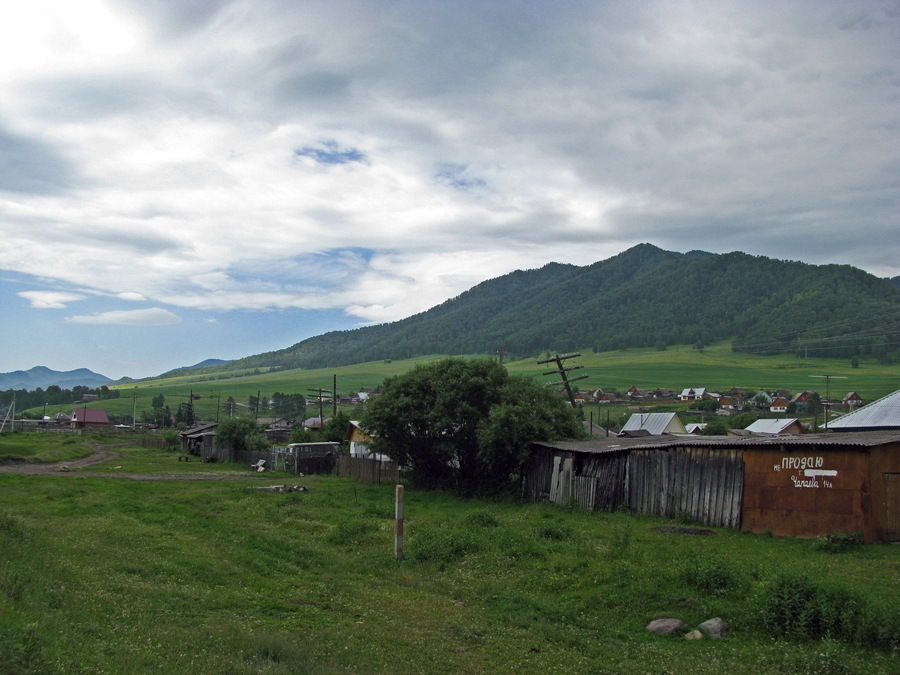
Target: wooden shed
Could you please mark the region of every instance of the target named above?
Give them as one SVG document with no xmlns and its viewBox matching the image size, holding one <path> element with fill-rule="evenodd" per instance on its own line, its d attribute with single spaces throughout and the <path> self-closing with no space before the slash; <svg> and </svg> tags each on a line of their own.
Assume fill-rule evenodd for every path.
<svg viewBox="0 0 900 675">
<path fill-rule="evenodd" d="M 900 541 L 900 431 L 852 433 L 808 434 L 800 436 L 715 437 L 668 436 L 637 438 L 616 437 L 580 442 L 535 443 L 524 478 L 524 494 L 531 499 L 566 503 L 573 501 L 591 510 L 610 510 L 623 506 L 634 512 L 674 517 L 683 515 L 698 523 L 787 536 L 812 537 L 841 532 L 862 532 L 866 541 Z"/>
</svg>

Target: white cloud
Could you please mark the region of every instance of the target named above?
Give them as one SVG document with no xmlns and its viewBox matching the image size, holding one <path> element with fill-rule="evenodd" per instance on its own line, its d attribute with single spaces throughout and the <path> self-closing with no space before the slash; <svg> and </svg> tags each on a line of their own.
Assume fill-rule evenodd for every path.
<svg viewBox="0 0 900 675">
<path fill-rule="evenodd" d="M 898 275 L 896 232 L 900 163 L 900 14 L 892 2 L 696 3 L 542 3 L 274 2 L 153 3 L 125 0 L 72 3 L 37 1 L 0 5 L 0 81 L 0 269 L 46 280 L 108 304 L 79 322 L 112 315 L 122 301 L 199 311 L 340 310 L 361 321 L 388 321 L 428 308 L 489 277 L 554 261 L 586 265 L 644 241 L 676 250 L 744 251 L 773 257 L 853 264 L 881 275 Z M 31 306 L 60 306 L 78 299 L 43 294 Z"/>
<path fill-rule="evenodd" d="M 24 291 L 18 293 L 19 296 L 29 301 L 32 308 L 41 309 L 65 309 L 70 303 L 84 300 L 87 296 L 74 293 L 50 291 Z"/>
<path fill-rule="evenodd" d="M 139 310 L 117 311 L 103 312 L 91 315 L 74 316 L 66 318 L 66 322 L 77 324 L 102 325 L 147 326 L 153 326 L 170 325 L 180 323 L 181 319 L 170 311 L 160 308 L 150 308 Z"/>
</svg>

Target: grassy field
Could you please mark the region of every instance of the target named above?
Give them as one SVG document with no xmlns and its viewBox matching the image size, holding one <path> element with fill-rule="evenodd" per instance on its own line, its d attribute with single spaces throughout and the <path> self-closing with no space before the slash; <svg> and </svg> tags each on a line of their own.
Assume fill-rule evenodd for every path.
<svg viewBox="0 0 900 675">
<path fill-rule="evenodd" d="M 900 667 L 897 608 L 900 604 L 900 548 L 888 545 L 859 546 L 838 554 L 814 542 L 716 530 L 708 537 L 659 530 L 672 522 L 623 513 L 593 514 L 546 504 L 465 500 L 440 492 L 406 491 L 405 558 L 398 562 L 393 555 L 394 487 L 367 486 L 334 477 L 255 474 L 240 466 L 181 463 L 168 452 L 116 446 L 117 457 L 89 472 L 34 476 L 0 473 L 0 672 L 330 673 L 334 672 L 511 673 L 896 673 Z M 819 610 L 853 618 L 856 628 L 822 640 L 783 635 L 771 625 L 773 603 L 791 603 L 774 585 L 785 578 L 818 589 Z M 722 640 L 687 641 L 680 636 L 657 636 L 644 629 L 650 620 L 665 615 L 682 618 L 687 630 L 716 615 L 732 625 Z M 253 489 L 277 483 L 303 484 L 309 491 L 279 494 Z M 87 437 L 66 449 L 76 458 L 96 441 Z"/>
<path fill-rule="evenodd" d="M 572 376 L 585 374 L 589 377 L 575 384 L 583 390 L 616 389 L 623 392 L 633 385 L 643 389 L 667 388 L 679 392 L 686 387 L 706 387 L 712 391 L 725 391 L 735 386 L 753 391 L 783 388 L 795 393 L 805 390 L 815 390 L 826 396 L 826 382 L 820 375 L 836 376 L 829 385 L 831 399 L 838 399 L 850 391 L 856 391 L 868 402 L 900 389 L 900 364 L 885 365 L 861 358 L 858 368 L 852 368 L 849 360 L 831 359 L 799 360 L 789 355 L 769 356 L 748 355 L 732 352 L 729 343 L 720 343 L 699 351 L 686 347 L 671 347 L 665 351 L 641 349 L 596 353 L 586 350 L 566 364 L 584 366 Z M 121 393 L 121 398 L 96 403 L 112 415 L 130 419 L 133 408 L 149 411 L 152 398 L 161 393 L 172 410 L 189 400 L 191 393 L 202 397 L 194 403 L 196 415 L 207 420 L 223 414 L 225 401 L 230 397 L 243 404 L 259 393 L 265 398 L 277 392 L 300 394 L 310 398 L 314 389 L 332 390 L 336 378 L 338 393 L 356 392 L 362 387 L 377 387 L 386 377 L 407 371 L 417 364 L 441 357 L 433 356 L 416 359 L 369 363 L 330 369 L 280 371 L 269 373 L 243 373 L 233 377 L 213 374 L 146 380 L 116 387 Z M 542 374 L 553 369 L 552 365 L 539 365 L 536 358 L 507 361 L 509 372 L 531 375 L 550 384 L 559 378 Z M 72 406 L 48 406 L 47 413 L 71 412 Z M 310 406 L 309 415 L 316 413 Z"/>
</svg>

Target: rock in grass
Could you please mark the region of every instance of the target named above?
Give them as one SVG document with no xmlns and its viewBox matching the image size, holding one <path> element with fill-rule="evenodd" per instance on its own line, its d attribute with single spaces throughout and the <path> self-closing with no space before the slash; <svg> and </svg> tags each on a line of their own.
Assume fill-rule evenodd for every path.
<svg viewBox="0 0 900 675">
<path fill-rule="evenodd" d="M 700 630 L 694 630 L 684 635 L 685 639 L 692 640 L 698 640 L 703 639 L 704 635 Z"/>
<path fill-rule="evenodd" d="M 724 634 L 728 632 L 730 627 L 727 622 L 720 618 L 716 617 L 708 620 L 699 625 L 699 629 L 713 639 L 721 638 Z"/>
<path fill-rule="evenodd" d="M 677 632 L 684 626 L 684 622 L 682 620 L 675 618 L 660 618 L 652 621 L 647 625 L 646 629 L 657 634 L 664 635 L 668 635 Z"/>
</svg>

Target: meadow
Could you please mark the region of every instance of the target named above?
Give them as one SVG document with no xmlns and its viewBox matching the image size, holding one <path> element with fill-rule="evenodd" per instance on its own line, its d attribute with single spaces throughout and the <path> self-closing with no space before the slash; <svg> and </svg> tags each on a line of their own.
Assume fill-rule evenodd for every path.
<svg viewBox="0 0 900 675">
<path fill-rule="evenodd" d="M 900 548 L 889 545 L 822 546 L 823 542 L 769 537 L 718 529 L 705 536 L 661 529 L 674 523 L 625 513 L 589 513 L 549 504 L 525 504 L 512 500 L 464 500 L 447 493 L 406 489 L 404 558 L 394 557 L 394 486 L 368 486 L 335 477 L 252 473 L 244 466 L 180 463 L 174 454 L 104 440 L 118 454 L 103 465 L 65 474 L 27 475 L 0 472 L 0 672 L 330 673 L 334 672 L 671 673 L 893 673 L 899 669 Z M 732 628 L 723 639 L 691 641 L 647 632 L 648 621 L 661 616 L 681 617 L 687 631 L 712 616 L 726 619 Z M 60 448 L 81 457 L 100 440 L 86 435 L 77 443 L 60 444 L 42 457 L 60 461 Z M 37 442 L 17 434 L 0 438 L 0 457 Z M 279 494 L 254 488 L 301 483 L 308 491 Z"/>
<path fill-rule="evenodd" d="M 849 391 L 857 391 L 867 403 L 900 389 L 900 364 L 883 364 L 871 359 L 860 359 L 856 369 L 845 359 L 798 359 L 791 355 L 762 356 L 732 352 L 728 342 L 720 342 L 698 351 L 688 346 L 670 347 L 664 351 L 652 349 L 634 349 L 595 353 L 585 349 L 578 358 L 566 362 L 567 366 L 582 366 L 570 376 L 588 375 L 574 385 L 581 390 L 616 389 L 623 393 L 632 385 L 642 389 L 669 388 L 677 393 L 688 387 L 702 387 L 721 393 L 736 386 L 750 391 L 786 389 L 794 393 L 811 390 L 838 400 Z M 319 389 L 330 390 L 336 386 L 338 393 L 356 392 L 363 387 L 377 388 L 387 377 L 405 372 L 416 365 L 442 357 L 434 355 L 404 360 L 366 363 L 328 369 L 202 373 L 159 379 L 149 379 L 110 387 L 120 392 L 120 397 L 91 405 L 104 407 L 110 416 L 130 421 L 133 411 L 149 410 L 153 397 L 162 394 L 171 410 L 192 400 L 192 394 L 201 398 L 193 400 L 195 415 L 203 420 L 214 420 L 226 414 L 226 401 L 230 397 L 240 404 L 237 414 L 252 414 L 247 405 L 250 397 L 260 395 L 264 399 L 275 393 L 301 394 L 311 400 Z M 537 357 L 505 360 L 510 373 L 527 375 L 548 383 L 559 381 L 557 376 L 544 374 L 554 369 L 553 364 L 540 365 Z M 72 411 L 72 406 L 48 406 L 47 414 Z M 317 414 L 312 404 L 308 408 L 309 417 Z M 41 414 L 43 410 L 33 409 L 32 414 Z M 823 375 L 833 376 L 827 383 Z"/>
</svg>

